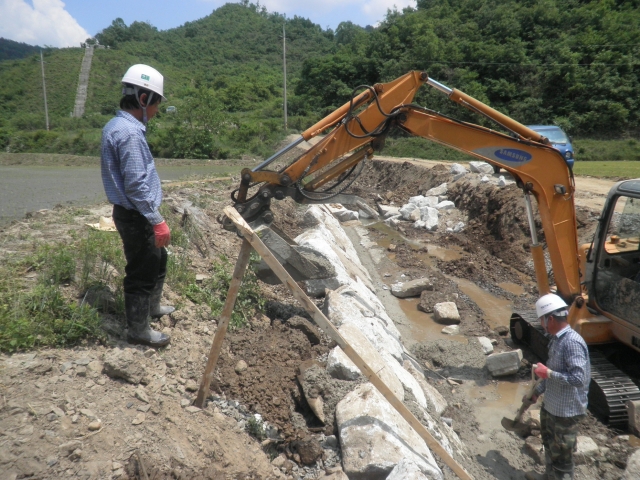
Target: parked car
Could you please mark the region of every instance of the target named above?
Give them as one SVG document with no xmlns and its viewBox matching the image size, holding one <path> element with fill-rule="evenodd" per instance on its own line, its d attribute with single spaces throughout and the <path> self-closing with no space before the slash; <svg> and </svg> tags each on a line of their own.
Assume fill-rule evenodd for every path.
<svg viewBox="0 0 640 480">
<path fill-rule="evenodd" d="M 529 128 L 539 133 L 548 138 L 554 148 L 560 151 L 568 165 L 571 170 L 574 163 L 574 149 L 571 142 L 571 139 L 560 127 L 552 125 L 528 125 Z"/>
</svg>

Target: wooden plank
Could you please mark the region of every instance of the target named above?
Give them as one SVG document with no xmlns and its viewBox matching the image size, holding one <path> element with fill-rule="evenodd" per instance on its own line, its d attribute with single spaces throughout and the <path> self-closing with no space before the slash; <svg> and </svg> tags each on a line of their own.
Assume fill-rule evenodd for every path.
<svg viewBox="0 0 640 480">
<path fill-rule="evenodd" d="M 452 469 L 461 480 L 471 480 L 473 479 L 435 439 L 426 428 L 410 411 L 393 392 L 346 341 L 338 331 L 297 284 L 284 268 L 240 215 L 233 207 L 225 207 L 224 214 L 231 219 L 247 241 L 251 244 L 256 251 L 312 317 L 325 333 L 333 339 L 360 370 L 396 410 L 424 440 L 432 451 L 436 453 L 448 467 Z"/>
<path fill-rule="evenodd" d="M 251 244 L 245 239 L 242 244 L 238 259 L 236 264 L 227 297 L 219 320 L 218 325 L 210 350 L 206 367 L 201 382 L 194 405 L 200 408 L 204 407 L 204 401 L 207 397 L 224 339 L 235 304 L 240 286 L 245 272 L 248 265 L 252 248 Z"/>
</svg>

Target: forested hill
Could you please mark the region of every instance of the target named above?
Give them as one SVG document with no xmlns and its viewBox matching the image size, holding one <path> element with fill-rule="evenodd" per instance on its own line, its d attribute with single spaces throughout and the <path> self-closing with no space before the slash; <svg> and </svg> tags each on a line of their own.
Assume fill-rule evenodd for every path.
<svg viewBox="0 0 640 480">
<path fill-rule="evenodd" d="M 356 28 L 345 29 L 336 36 L 337 52 L 330 56 L 311 60 L 305 64 L 297 93 L 307 95 L 310 104 L 320 106 L 340 104 L 352 86 L 396 77 L 412 69 L 426 70 L 431 77 L 476 97 L 524 123 L 558 123 L 572 133 L 582 135 L 618 135 L 622 132 L 637 131 L 640 119 L 640 1 L 530 0 L 417 0 L 417 9 L 389 15 L 381 26 L 368 34 Z M 439 110 L 450 111 L 450 106 L 437 94 L 423 95 L 417 100 Z"/>
<path fill-rule="evenodd" d="M 32 54 L 40 50 L 40 47 L 14 41 L 0 37 L 0 60 L 17 59 L 23 58 Z"/>
<path fill-rule="evenodd" d="M 0 148 L 13 150 L 95 151 L 99 130 L 118 107 L 121 76 L 132 63 L 148 63 L 165 74 L 167 105 L 177 106 L 178 115 L 163 115 L 151 126 L 149 138 L 156 151 L 165 155 L 219 158 L 245 151 L 263 155 L 283 133 L 282 29 L 286 27 L 289 130 L 301 130 L 348 99 L 355 86 L 389 81 L 413 69 L 425 70 L 435 80 L 468 93 L 524 123 L 557 123 L 576 136 L 615 138 L 638 134 L 640 123 L 640 0 L 417 0 L 417 7 L 393 12 L 377 27 L 362 28 L 345 21 L 333 32 L 300 17 L 289 18 L 244 0 L 215 9 L 209 16 L 163 32 L 145 22 L 127 24 L 118 18 L 95 37 L 103 49 L 95 49 L 84 119 L 70 119 L 84 49 L 46 49 L 45 55 L 48 107 L 51 129 L 66 133 L 29 136 L 31 132 L 44 128 L 42 87 L 39 56 L 0 62 Z M 443 96 L 426 87 L 417 96 L 418 103 L 463 119 L 482 121 L 452 104 Z"/>
</svg>

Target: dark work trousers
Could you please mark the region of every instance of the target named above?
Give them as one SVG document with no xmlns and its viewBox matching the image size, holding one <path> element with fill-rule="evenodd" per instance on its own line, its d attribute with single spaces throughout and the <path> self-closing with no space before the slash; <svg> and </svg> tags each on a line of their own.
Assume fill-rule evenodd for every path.
<svg viewBox="0 0 640 480">
<path fill-rule="evenodd" d="M 113 219 L 123 243 L 124 252 L 127 263 L 125 270 L 124 287 L 124 292 L 128 294 L 149 295 L 158 281 L 163 281 L 166 275 L 167 253 L 165 248 L 156 248 L 153 227 L 143 215 L 134 210 L 128 210 L 119 205 L 114 205 L 113 212 Z"/>
</svg>

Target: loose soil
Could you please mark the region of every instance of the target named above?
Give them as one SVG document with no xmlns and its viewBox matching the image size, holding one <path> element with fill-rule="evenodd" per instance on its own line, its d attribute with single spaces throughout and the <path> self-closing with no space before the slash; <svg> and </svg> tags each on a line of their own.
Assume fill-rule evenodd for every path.
<svg viewBox="0 0 640 480">
<path fill-rule="evenodd" d="M 322 478 L 339 463 L 339 452 L 331 440 L 336 433 L 332 418 L 322 425 L 308 406 L 298 377 L 314 371 L 313 364 L 323 365 L 334 343 L 310 324 L 309 317 L 283 286 L 260 285 L 268 308 L 248 321 L 247 328 L 227 332 L 207 407 L 201 411 L 188 408 L 202 373 L 217 324 L 209 310 L 165 288 L 165 299 L 179 308 L 156 327 L 172 334 L 172 346 L 157 352 L 127 345 L 121 334 L 122 319 L 105 315 L 111 326 L 106 344 L 86 343 L 72 349 L 48 349 L 0 356 L 0 478 L 106 478 L 147 478 L 226 479 Z M 447 213 L 444 223 L 466 222 L 461 234 L 419 231 L 409 227 L 393 233 L 371 226 L 367 235 L 389 251 L 381 264 L 374 263 L 358 242 L 353 241 L 380 289 L 378 293 L 415 357 L 427 367 L 428 379 L 449 402 L 443 417 L 449 417 L 470 455 L 464 467 L 477 479 L 523 479 L 525 471 L 542 468 L 527 451 L 524 440 L 500 428 L 502 415 L 515 415 L 535 357 L 528 350 L 518 375 L 497 382 L 484 370 L 484 356 L 474 347 L 478 335 L 494 339 L 496 352 L 514 348 L 503 327 L 488 321 L 488 313 L 461 286 L 460 279 L 473 283 L 489 295 L 510 302 L 514 309 L 530 310 L 537 297 L 529 252 L 529 234 L 521 191 L 514 186 L 500 188 L 469 179 L 450 184 L 448 196 L 458 208 Z M 446 165 L 374 160 L 351 189 L 373 206 L 377 202 L 401 206 L 410 198 L 451 179 Z M 35 243 L 72 240 L 72 235 L 111 211 L 108 205 L 99 205 L 79 213 L 62 207 L 35 214 L 0 231 L 1 255 L 25 255 Z M 461 313 L 461 341 L 439 337 L 418 343 L 411 338 L 408 319 L 385 288 L 394 282 L 428 276 L 434 282 L 435 290 L 423 293 L 415 314 L 430 322 L 430 307 L 439 301 L 455 301 Z M 580 430 L 610 450 L 608 456 L 578 467 L 577 478 L 619 479 L 632 445 L 589 415 Z M 178 206 L 192 200 L 211 220 L 220 216 L 234 186 L 220 180 L 166 186 L 166 202 Z M 191 267 L 199 274 L 211 275 L 211 260 L 224 253 L 234 263 L 240 248 L 240 239 L 214 223 L 208 230 L 208 249 L 193 247 Z M 285 200 L 274 205 L 277 226 L 293 238 L 302 231 L 303 208 Z M 143 370 L 137 383 L 104 373 L 105 354 L 128 356 Z M 598 214 L 584 196 L 578 208 L 580 242 L 590 240 Z M 325 380 L 323 396 L 330 409 L 355 383 Z M 331 446 L 316 453 L 309 438 L 326 439 Z M 270 426 L 266 432 L 256 428 L 256 413 Z M 357 241 L 356 226 L 349 226 L 346 232 Z M 595 191 L 591 198 L 597 204 L 604 194 Z M 500 392 L 517 393 L 504 402 Z M 81 295 L 69 284 L 69 297 Z M 445 478 L 456 478 L 445 467 Z"/>
</svg>

